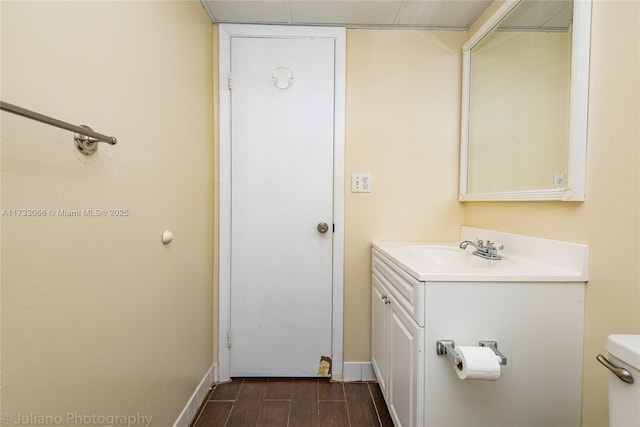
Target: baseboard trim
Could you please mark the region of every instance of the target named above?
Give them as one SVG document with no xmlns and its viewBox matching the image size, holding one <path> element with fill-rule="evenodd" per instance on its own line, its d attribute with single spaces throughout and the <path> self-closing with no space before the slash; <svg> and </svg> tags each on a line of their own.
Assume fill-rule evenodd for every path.
<svg viewBox="0 0 640 427">
<path fill-rule="evenodd" d="M 185 406 L 172 427 L 188 427 L 195 416 L 201 405 L 207 397 L 207 393 L 218 377 L 218 364 L 213 364 L 206 373 Z"/>
<path fill-rule="evenodd" d="M 343 382 L 369 381 L 377 381 L 371 362 L 344 362 L 343 369 Z"/>
</svg>

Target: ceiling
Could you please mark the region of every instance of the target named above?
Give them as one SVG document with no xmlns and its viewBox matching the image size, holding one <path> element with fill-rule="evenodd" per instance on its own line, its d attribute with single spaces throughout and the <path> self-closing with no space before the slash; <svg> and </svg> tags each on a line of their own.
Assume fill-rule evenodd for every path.
<svg viewBox="0 0 640 427">
<path fill-rule="evenodd" d="M 512 31 L 535 31 L 554 32 L 558 31 L 567 32 L 572 23 L 573 17 L 573 0 L 547 0 L 545 1 L 521 1 L 501 22 L 497 30 Z"/>
<path fill-rule="evenodd" d="M 301 25 L 344 26 L 352 28 L 367 27 L 415 28 L 465 30 L 478 18 L 491 2 L 491 0 L 416 0 L 412 1 L 396 0 L 200 0 L 213 23 L 289 24 Z"/>
</svg>

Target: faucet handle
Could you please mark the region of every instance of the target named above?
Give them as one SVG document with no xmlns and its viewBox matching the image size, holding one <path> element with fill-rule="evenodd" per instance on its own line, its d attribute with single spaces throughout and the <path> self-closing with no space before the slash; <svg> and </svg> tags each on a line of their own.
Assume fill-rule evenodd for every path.
<svg viewBox="0 0 640 427">
<path fill-rule="evenodd" d="M 504 245 L 500 243 L 493 242 L 487 241 L 487 248 L 491 255 L 497 255 L 497 251 L 499 250 L 503 250 L 504 249 Z"/>
<path fill-rule="evenodd" d="M 482 240 L 478 238 L 475 239 L 475 240 L 478 245 L 482 247 L 484 243 L 483 240 Z"/>
</svg>

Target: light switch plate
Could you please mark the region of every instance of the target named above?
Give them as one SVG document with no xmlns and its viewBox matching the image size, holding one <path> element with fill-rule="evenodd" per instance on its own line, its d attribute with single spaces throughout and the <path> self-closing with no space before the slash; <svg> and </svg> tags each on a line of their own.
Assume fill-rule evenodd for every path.
<svg viewBox="0 0 640 427">
<path fill-rule="evenodd" d="M 355 193 L 371 193 L 371 174 L 367 172 L 368 173 L 352 173 L 352 182 L 351 191 Z"/>
</svg>

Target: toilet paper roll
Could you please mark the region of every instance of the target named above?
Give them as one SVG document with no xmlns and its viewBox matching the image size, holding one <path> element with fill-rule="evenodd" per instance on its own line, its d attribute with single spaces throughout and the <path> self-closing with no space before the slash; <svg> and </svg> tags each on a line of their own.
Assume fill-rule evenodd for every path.
<svg viewBox="0 0 640 427">
<path fill-rule="evenodd" d="M 488 347 L 464 346 L 458 346 L 454 348 L 458 353 L 461 359 L 461 365 L 456 366 L 455 370 L 460 379 L 487 380 L 493 381 L 498 379 L 500 375 L 499 357 Z"/>
</svg>

